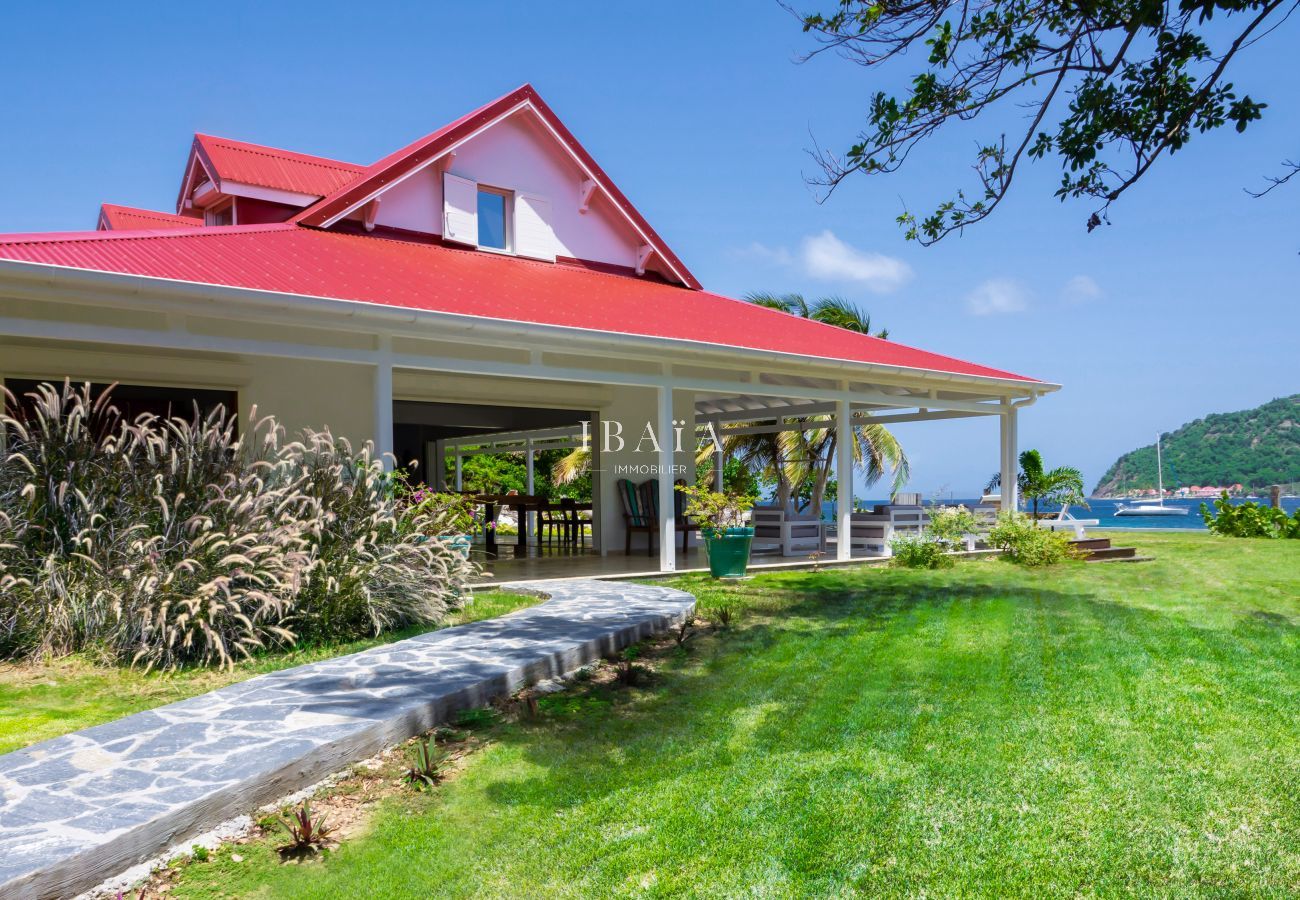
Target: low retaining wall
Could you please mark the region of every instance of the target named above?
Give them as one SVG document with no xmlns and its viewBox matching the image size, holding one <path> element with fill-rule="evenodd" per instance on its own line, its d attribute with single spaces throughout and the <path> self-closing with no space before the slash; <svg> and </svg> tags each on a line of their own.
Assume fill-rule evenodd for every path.
<svg viewBox="0 0 1300 900">
<path fill-rule="evenodd" d="M 434 632 L 362 652 L 257 677 L 196 697 L 38 744 L 0 757 L 0 898 L 70 897 L 218 824 L 292 792 L 430 728 L 458 709 L 477 706 L 542 679 L 561 675 L 680 622 L 696 606 L 692 595 L 663 587 L 596 581 L 513 584 L 512 589 L 548 594 L 547 602 L 506 616 Z"/>
</svg>

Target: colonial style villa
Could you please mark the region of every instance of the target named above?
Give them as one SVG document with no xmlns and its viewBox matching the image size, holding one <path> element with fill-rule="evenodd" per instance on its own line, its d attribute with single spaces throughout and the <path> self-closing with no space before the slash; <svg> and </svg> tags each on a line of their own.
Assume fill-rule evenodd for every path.
<svg viewBox="0 0 1300 900">
<path fill-rule="evenodd" d="M 41 380 L 119 382 L 119 401 L 134 411 L 216 405 L 275 415 L 287 428 L 326 428 L 406 462 L 415 459 L 440 483 L 446 460 L 466 453 L 567 446 L 592 435 L 595 555 L 618 554 L 625 548 L 626 519 L 618 482 L 657 477 L 658 508 L 673 509 L 673 476 L 692 464 L 695 429 L 774 431 L 799 427 L 799 417 L 832 415 L 839 432 L 839 535 L 851 533 L 851 456 L 844 450 L 851 425 L 994 415 L 1001 422 L 1001 480 L 1013 494 L 1017 411 L 1057 385 L 813 322 L 708 292 L 530 85 L 524 85 L 367 166 L 199 134 L 184 163 L 174 212 L 104 204 L 95 231 L 0 235 L 0 378 L 17 394 Z M 677 567 L 677 522 L 666 514 L 655 525 L 660 569 Z M 855 542 L 842 540 L 835 555 L 848 559 Z M 641 440 L 648 425 L 659 439 Z"/>
</svg>

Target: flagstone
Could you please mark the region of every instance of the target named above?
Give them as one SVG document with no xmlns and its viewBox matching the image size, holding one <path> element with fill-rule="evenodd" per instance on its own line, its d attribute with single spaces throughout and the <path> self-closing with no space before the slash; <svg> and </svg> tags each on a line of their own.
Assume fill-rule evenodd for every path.
<svg viewBox="0 0 1300 900">
<path fill-rule="evenodd" d="M 572 671 L 635 640 L 675 625 L 694 608 L 694 597 L 672 589 L 626 583 L 573 581 L 540 582 L 524 587 L 550 595 L 545 603 L 507 616 L 430 633 L 350 655 L 269 674 L 0 756 L 0 895 L 7 899 L 71 896 L 216 825 L 311 784 L 329 774 L 433 726 L 458 709 L 481 704 L 533 682 Z"/>
</svg>

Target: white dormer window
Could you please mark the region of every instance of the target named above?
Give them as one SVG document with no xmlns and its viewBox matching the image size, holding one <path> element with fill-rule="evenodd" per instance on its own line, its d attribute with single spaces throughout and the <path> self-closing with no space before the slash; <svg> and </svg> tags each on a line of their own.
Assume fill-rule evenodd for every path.
<svg viewBox="0 0 1300 900">
<path fill-rule="evenodd" d="M 559 246 L 552 225 L 550 200 L 543 196 L 481 185 L 471 179 L 447 172 L 443 176 L 444 198 L 444 222 L 443 239 L 493 252 L 512 254 L 554 262 Z"/>
<path fill-rule="evenodd" d="M 512 197 L 508 192 L 480 185 L 477 192 L 477 214 L 478 246 L 483 249 L 489 249 L 510 252 L 512 248 L 511 233 L 511 221 Z"/>
</svg>

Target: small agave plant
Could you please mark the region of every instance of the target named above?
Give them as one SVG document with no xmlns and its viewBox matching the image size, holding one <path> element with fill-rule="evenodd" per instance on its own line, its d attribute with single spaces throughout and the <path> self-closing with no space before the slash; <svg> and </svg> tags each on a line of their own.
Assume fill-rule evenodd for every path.
<svg viewBox="0 0 1300 900">
<path fill-rule="evenodd" d="M 444 779 L 448 762 L 446 753 L 437 747 L 432 736 L 416 741 L 412 748 L 409 767 L 404 777 L 406 783 L 417 790 L 423 790 L 434 787 Z"/>
</svg>

